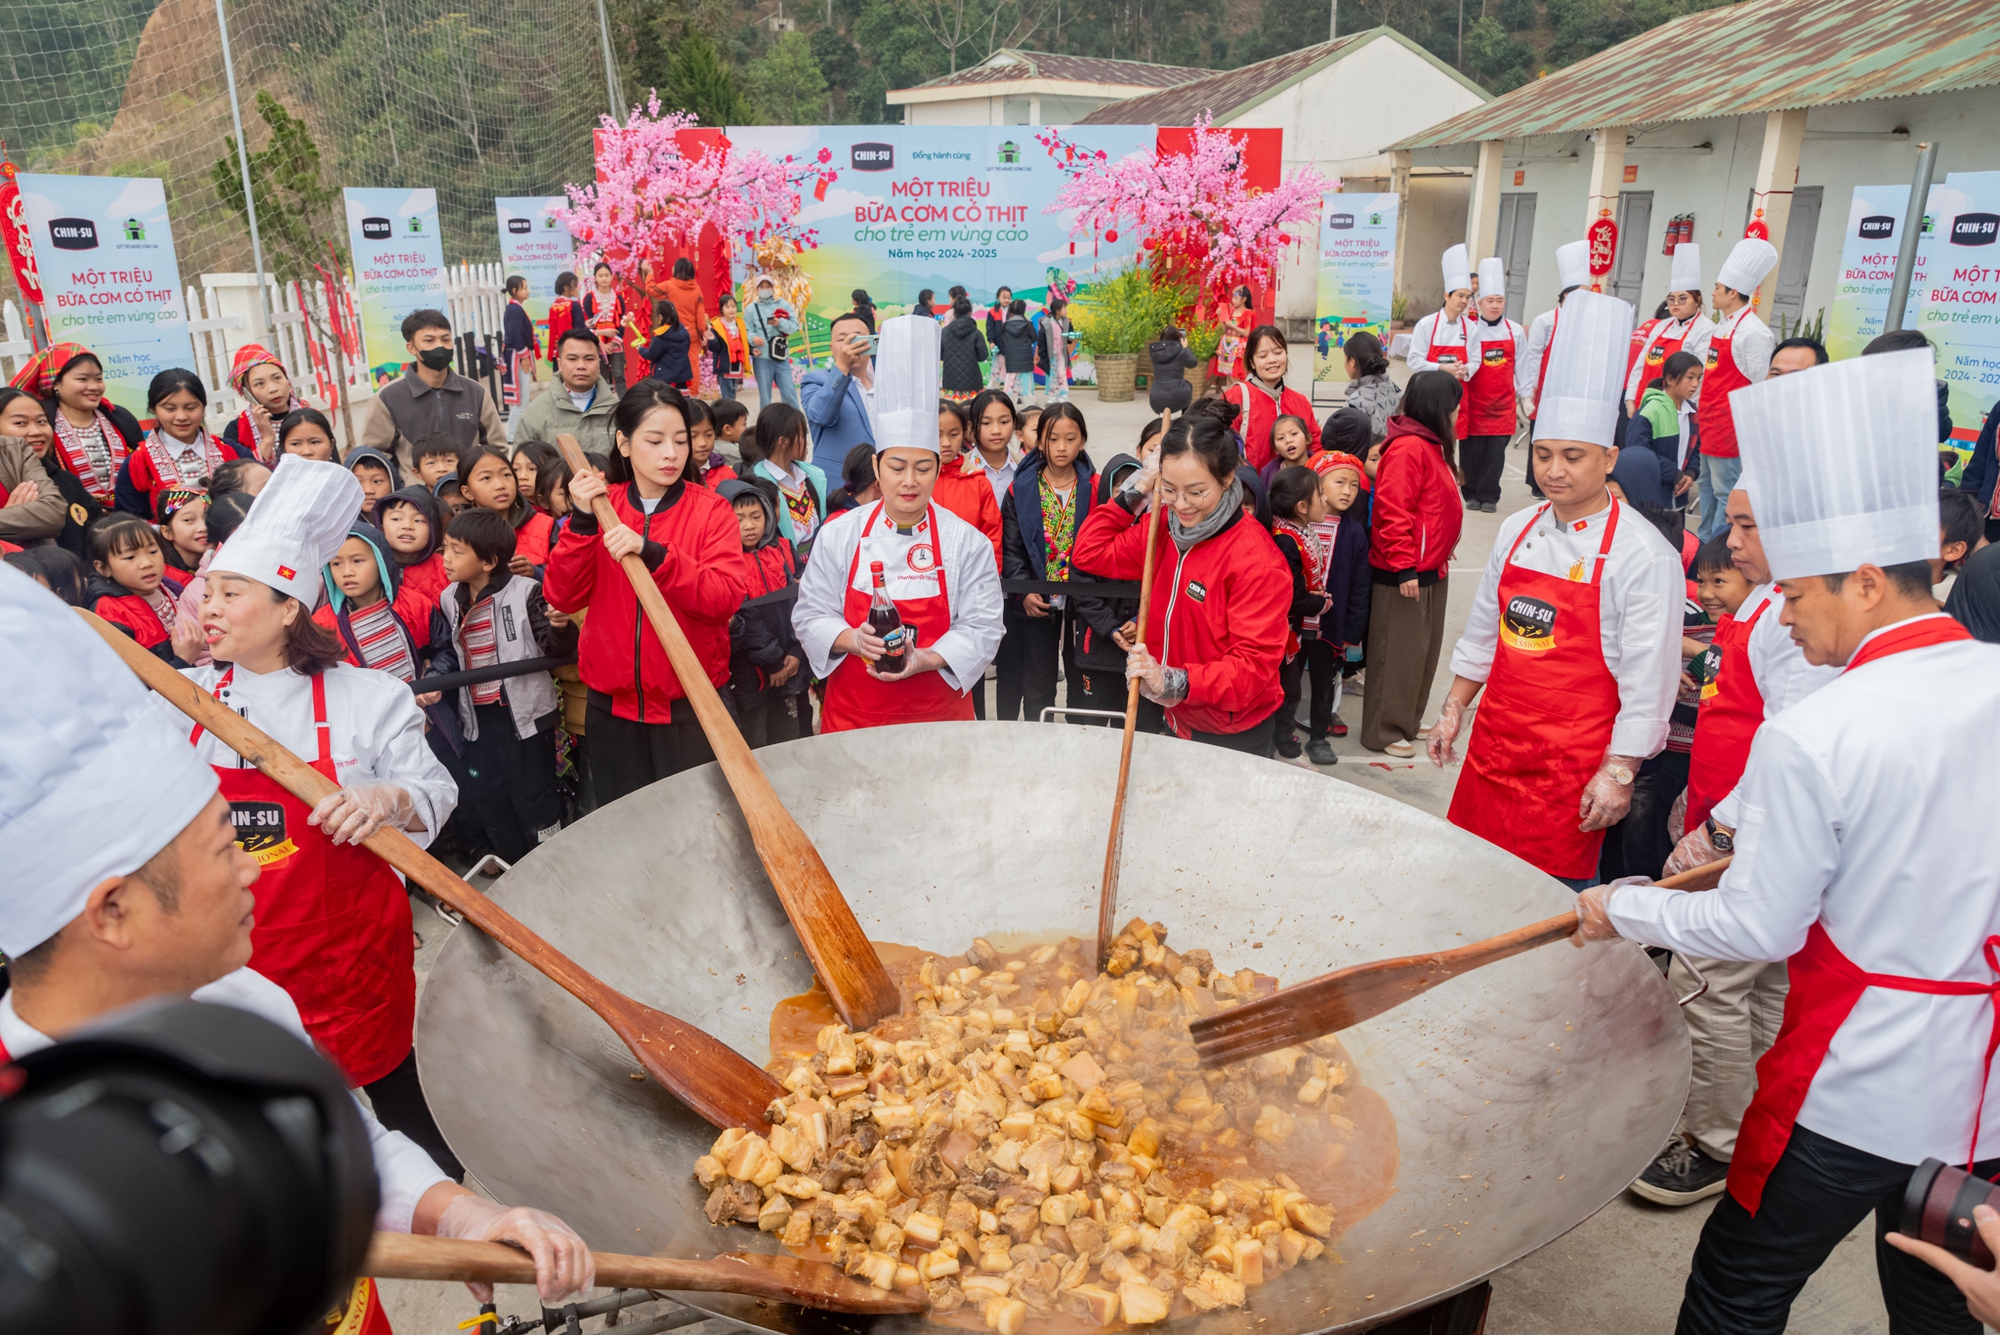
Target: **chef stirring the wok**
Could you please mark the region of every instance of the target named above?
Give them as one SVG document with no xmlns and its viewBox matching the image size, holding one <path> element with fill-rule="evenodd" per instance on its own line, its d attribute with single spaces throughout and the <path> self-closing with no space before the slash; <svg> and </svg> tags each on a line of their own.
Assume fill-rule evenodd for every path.
<svg viewBox="0 0 2000 1335">
<path fill-rule="evenodd" d="M 10 684 L 0 703 L 0 829 L 0 948 L 8 960 L 5 995 L 0 995 L 0 1063 L 23 1057 L 115 1010 L 153 996 L 182 996 L 257 1013 L 310 1044 L 298 1007 L 281 987 L 245 965 L 251 956 L 259 863 L 238 846 L 230 808 L 215 774 L 107 645 L 62 602 L 16 570 L 0 570 L 0 672 Z M 595 1266 L 585 1243 L 563 1221 L 536 1209 L 506 1209 L 450 1181 L 427 1154 L 403 1134 L 389 1130 L 362 1104 L 381 1196 L 374 1226 L 380 1230 L 512 1243 L 533 1255 L 539 1292 L 548 1303 L 592 1286 Z M 359 1282 L 349 1304 L 374 1301 L 372 1280 Z M 490 1300 L 490 1286 L 472 1285 L 481 1302 Z"/>
<path fill-rule="evenodd" d="M 979 689 L 1003 635 L 1002 596 L 991 541 L 981 531 L 930 500 L 938 478 L 939 325 L 931 319 L 907 315 L 883 322 L 872 417 L 878 449 L 875 466 L 882 499 L 841 515 L 822 529 L 800 583 L 793 624 L 815 675 L 827 680 L 821 725 L 824 732 L 892 724 L 973 719 L 971 691 Z M 875 563 L 902 622 L 903 666 L 899 672 L 878 664 L 890 647 L 869 622 Z"/>
<path fill-rule="evenodd" d="M 1664 745 L 1681 669 L 1679 647 L 1685 585 L 1678 559 L 1655 528 L 1610 494 L 1606 481 L 1618 454 L 1614 433 L 1633 312 L 1627 303 L 1581 290 L 1566 300 L 1560 336 L 1550 348 L 1532 448 L 1536 474 L 1549 500 L 1503 522 L 1451 662 L 1455 679 L 1427 745 L 1434 764 L 1448 764 L 1467 708 L 1484 691 L 1447 818 L 1579 890 L 1594 880 L 1604 831 L 1628 811 L 1638 767 Z"/>
<path fill-rule="evenodd" d="M 1783 594 L 1782 620 L 1811 663 L 1839 666 L 1842 674 L 1759 727 L 1737 793 L 1741 813 L 1731 866 L 1712 893 L 1665 891 L 1642 880 L 1592 887 L 1579 896 L 1577 944 L 1617 936 L 1697 957 L 1789 962 L 1790 990 L 1776 1043 L 1758 1065 L 1759 1087 L 1743 1120 L 1724 1195 L 1702 1229 L 1677 1326 L 1683 1334 L 1780 1332 L 1803 1283 L 1872 1209 L 1880 1232 L 1897 1226 L 1912 1167 L 1931 1156 L 1986 1177 L 2000 1171 L 2000 1100 L 1991 1089 L 2000 995 L 2000 831 L 1990 814 L 2000 808 L 2000 650 L 1977 642 L 1931 600 L 1928 562 L 1938 554 L 1933 354 L 1916 349 L 1818 366 L 1731 394 L 1739 442 L 1757 482 L 1756 506 L 1765 559 Z M 1979 1331 L 1947 1278 L 1877 1241 L 1877 1269 L 1892 1330 Z"/>
</svg>

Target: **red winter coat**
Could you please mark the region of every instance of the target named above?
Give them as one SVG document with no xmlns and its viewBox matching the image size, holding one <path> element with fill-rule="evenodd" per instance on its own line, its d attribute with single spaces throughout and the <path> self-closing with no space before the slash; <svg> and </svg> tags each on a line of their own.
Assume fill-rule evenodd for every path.
<svg viewBox="0 0 2000 1335">
<path fill-rule="evenodd" d="M 1156 542 L 1155 577 L 1148 626 L 1149 647 L 1164 665 L 1188 670 L 1188 696 L 1165 713 L 1175 732 L 1184 739 L 1194 732 L 1232 734 L 1266 723 L 1283 701 L 1280 668 L 1289 632 L 1288 617 L 1293 590 L 1290 570 L 1268 533 L 1253 519 L 1239 518 L 1183 555 L 1173 544 L 1167 519 L 1163 517 Z M 1076 536 L 1072 557 L 1076 568 L 1106 580 L 1140 580 L 1143 570 L 1146 524 L 1116 501 L 1093 507 Z"/>
<path fill-rule="evenodd" d="M 172 656 L 169 633 L 147 598 L 132 593 L 103 576 L 92 575 L 86 589 L 96 615 L 126 630 L 141 647 L 152 651 L 158 656 L 178 664 L 180 660 Z M 185 586 L 182 582 L 163 577 L 159 590 L 171 599 L 177 599 Z"/>
<path fill-rule="evenodd" d="M 611 696 L 614 716 L 649 723 L 671 722 L 673 702 L 687 696 L 652 628 L 645 619 L 625 570 L 604 551 L 593 514 L 582 508 L 571 513 L 545 568 L 543 590 L 549 605 L 569 614 L 588 608 L 578 648 L 578 675 L 589 689 Z M 608 495 L 619 518 L 648 541 L 642 557 L 713 684 L 721 688 L 729 679 L 729 622 L 749 592 L 751 571 L 741 546 L 740 528 L 730 503 L 700 487 L 682 485 L 679 500 L 648 515 L 631 498 L 632 483 L 612 485 Z"/>
<path fill-rule="evenodd" d="M 425 594 L 409 583 L 400 583 L 390 608 L 402 626 L 409 643 L 413 670 L 420 676 L 424 670 L 424 655 L 431 642 L 431 619 L 437 607 L 437 596 Z M 311 616 L 314 622 L 333 634 L 343 647 L 345 659 L 351 665 L 362 668 L 370 667 L 356 652 L 341 624 L 340 617 L 329 602 L 323 601 Z"/>
<path fill-rule="evenodd" d="M 441 554 L 434 552 L 421 561 L 400 568 L 397 576 L 399 591 L 408 590 L 428 598 L 435 604 L 445 588 L 452 582 L 444 567 Z"/>
<path fill-rule="evenodd" d="M 1305 423 L 1311 443 L 1308 454 L 1321 449 L 1321 431 L 1309 399 L 1288 387 L 1284 388 L 1275 403 L 1269 393 L 1246 382 L 1238 382 L 1223 394 L 1224 401 L 1237 405 L 1242 411 L 1233 425 L 1244 441 L 1245 462 L 1255 470 L 1260 470 L 1274 457 L 1271 443 L 1273 430 L 1277 417 L 1285 415 L 1297 416 Z"/>
<path fill-rule="evenodd" d="M 1374 478 L 1369 559 L 1377 582 L 1401 583 L 1412 578 L 1429 585 L 1446 568 L 1462 531 L 1464 508 L 1457 481 L 1444 459 L 1440 442 L 1428 428 L 1408 416 L 1394 415 L 1388 418 L 1385 447 Z"/>
<path fill-rule="evenodd" d="M 1003 520 L 990 482 L 983 471 L 967 472 L 963 460 L 942 466 L 932 495 L 935 503 L 953 513 L 985 534 L 993 544 L 998 566 L 1002 561 Z"/>
</svg>

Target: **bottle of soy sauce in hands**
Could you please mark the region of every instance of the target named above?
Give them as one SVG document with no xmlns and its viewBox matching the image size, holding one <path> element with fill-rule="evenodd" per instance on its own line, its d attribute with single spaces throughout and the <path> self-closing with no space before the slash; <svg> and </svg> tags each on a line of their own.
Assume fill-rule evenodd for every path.
<svg viewBox="0 0 2000 1335">
<path fill-rule="evenodd" d="M 874 665 L 877 672 L 886 675 L 894 675 L 903 671 L 907 658 L 907 635 L 899 612 L 886 591 L 883 562 L 871 561 L 870 566 L 873 586 L 868 617 L 870 632 L 885 642 L 885 649 Z"/>
</svg>

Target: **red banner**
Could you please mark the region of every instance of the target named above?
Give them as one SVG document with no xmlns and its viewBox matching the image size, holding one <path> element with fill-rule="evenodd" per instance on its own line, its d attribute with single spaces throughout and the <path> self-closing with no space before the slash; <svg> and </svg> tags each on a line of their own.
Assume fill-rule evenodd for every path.
<svg viewBox="0 0 2000 1335">
<path fill-rule="evenodd" d="M 1614 219 L 1600 218 L 1590 224 L 1587 230 L 1587 240 L 1589 244 L 1589 272 L 1594 277 L 1601 277 L 1611 272 L 1616 254 L 1618 229 Z"/>
<path fill-rule="evenodd" d="M 0 230 L 16 282 L 27 301 L 37 306 L 45 303 L 30 236 L 26 225 L 24 205 L 19 194 L 15 167 L 10 160 L 0 159 Z"/>
</svg>

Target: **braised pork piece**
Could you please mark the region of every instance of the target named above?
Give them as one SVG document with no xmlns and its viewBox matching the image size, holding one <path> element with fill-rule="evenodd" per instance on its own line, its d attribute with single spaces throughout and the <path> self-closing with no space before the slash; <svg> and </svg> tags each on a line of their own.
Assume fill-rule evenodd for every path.
<svg viewBox="0 0 2000 1335">
<path fill-rule="evenodd" d="M 1104 973 L 1092 970 L 1091 945 L 1075 938 L 1006 955 L 978 939 L 960 961 L 915 953 L 890 967 L 905 981 L 905 1010 L 868 1033 L 819 1025 L 809 1054 L 776 1054 L 770 1068 L 791 1093 L 771 1106 L 768 1133 L 724 1132 L 695 1166 L 713 1223 L 755 1223 L 796 1252 L 825 1257 L 880 1289 L 924 1287 L 933 1312 L 962 1325 L 975 1313 L 999 1335 L 1020 1335 L 1031 1318 L 1063 1317 L 1097 1327 L 1153 1323 L 1180 1314 L 1247 1304 L 1250 1289 L 1293 1265 L 1321 1257 L 1337 1223 L 1329 1192 L 1309 1189 L 1339 1175 L 1355 1137 L 1349 1099 L 1381 1100 L 1358 1086 L 1338 1040 L 1326 1038 L 1219 1071 L 1198 1070 L 1188 1021 L 1275 990 L 1278 980 L 1249 970 L 1220 974 L 1206 951 L 1174 952 L 1161 925 L 1134 920 L 1118 936 Z"/>
</svg>

